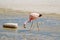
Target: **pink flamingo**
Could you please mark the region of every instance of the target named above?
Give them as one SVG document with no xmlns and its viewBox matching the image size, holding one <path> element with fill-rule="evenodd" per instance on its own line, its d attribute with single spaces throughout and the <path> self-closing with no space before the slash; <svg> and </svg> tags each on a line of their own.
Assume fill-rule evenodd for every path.
<svg viewBox="0 0 60 40">
<path fill-rule="evenodd" d="M 37 19 L 42 16 L 42 14 L 36 13 L 31 13 L 29 16 L 29 17 L 28 21 L 25 21 L 23 27 L 26 28 L 25 25 L 30 22 Z M 33 21 L 31 26 L 32 28 L 33 23 Z"/>
</svg>

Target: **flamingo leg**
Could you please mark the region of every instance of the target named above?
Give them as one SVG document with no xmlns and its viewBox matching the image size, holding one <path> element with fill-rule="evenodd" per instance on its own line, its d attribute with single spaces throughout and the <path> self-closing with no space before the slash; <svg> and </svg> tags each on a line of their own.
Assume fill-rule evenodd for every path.
<svg viewBox="0 0 60 40">
<path fill-rule="evenodd" d="M 38 26 L 39 23 L 37 21 L 37 26 L 39 32 L 39 24 Z"/>
<path fill-rule="evenodd" d="M 33 21 L 30 28 L 30 31 L 33 26 Z"/>
</svg>

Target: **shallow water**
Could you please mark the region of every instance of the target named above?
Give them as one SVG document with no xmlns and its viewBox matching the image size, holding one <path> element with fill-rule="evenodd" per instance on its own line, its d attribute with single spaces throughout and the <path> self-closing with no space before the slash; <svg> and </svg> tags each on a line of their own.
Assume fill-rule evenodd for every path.
<svg viewBox="0 0 60 40">
<path fill-rule="evenodd" d="M 28 28 L 24 29 L 23 28 L 23 23 L 29 18 L 27 16 L 23 17 L 24 16 L 13 16 L 9 15 L 11 16 L 3 15 L 0 14 L 0 40 L 60 40 L 60 20 L 55 18 L 56 17 L 52 18 L 47 18 L 49 17 L 44 18 L 40 18 L 37 20 L 32 21 L 34 22 L 32 29 L 30 31 L 29 29 L 31 25 L 31 23 L 29 23 L 25 26 Z M 18 23 L 18 27 L 19 26 L 17 30 L 7 29 L 5 29 L 1 26 L 5 23 Z M 36 23 L 37 23 L 38 21 L 40 30 L 38 32 L 37 27 Z"/>
</svg>

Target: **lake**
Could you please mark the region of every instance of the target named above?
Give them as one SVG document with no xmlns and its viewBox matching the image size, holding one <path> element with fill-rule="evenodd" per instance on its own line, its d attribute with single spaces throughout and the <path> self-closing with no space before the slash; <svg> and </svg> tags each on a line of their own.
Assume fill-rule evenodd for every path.
<svg viewBox="0 0 60 40">
<path fill-rule="evenodd" d="M 31 25 L 31 23 L 29 23 L 26 25 L 26 29 L 23 28 L 23 24 L 28 18 L 28 16 L 24 15 L 18 15 L 20 16 L 16 15 L 17 16 L 11 15 L 9 16 L 7 12 L 7 15 L 1 14 L 0 15 L 0 40 L 60 40 L 60 20 L 55 18 L 56 17 L 51 18 L 51 17 L 42 18 L 44 17 L 37 19 L 39 20 L 34 20 L 33 23 L 34 21 L 32 29 L 30 31 L 29 29 Z M 4 29 L 3 26 L 4 23 L 18 23 L 18 27 L 19 26 L 16 30 L 12 29 Z M 38 32 L 37 27 L 36 23 L 37 23 L 38 21 L 40 30 Z"/>
</svg>

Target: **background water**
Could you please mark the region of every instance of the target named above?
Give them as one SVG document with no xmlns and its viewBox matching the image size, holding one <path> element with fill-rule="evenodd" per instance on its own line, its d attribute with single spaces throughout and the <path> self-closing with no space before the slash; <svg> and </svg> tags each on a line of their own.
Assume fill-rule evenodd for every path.
<svg viewBox="0 0 60 40">
<path fill-rule="evenodd" d="M 32 28 L 29 32 L 29 29 L 31 25 L 31 23 L 29 23 L 25 26 L 28 28 L 24 29 L 23 28 L 23 24 L 28 18 L 28 16 L 24 15 L 26 16 L 22 15 L 18 16 L 14 16 L 10 15 L 10 16 L 2 14 L 0 14 L 0 40 L 60 40 L 60 20 L 55 18 L 56 17 L 51 18 L 51 17 L 42 18 L 44 17 L 37 19 L 39 20 L 35 20 L 33 21 L 34 23 Z M 18 23 L 18 27 L 19 26 L 17 30 L 7 29 L 5 29 L 1 26 L 5 23 Z M 36 22 L 37 23 L 38 22 L 39 23 L 39 27 L 40 29 L 38 33 Z"/>
</svg>

